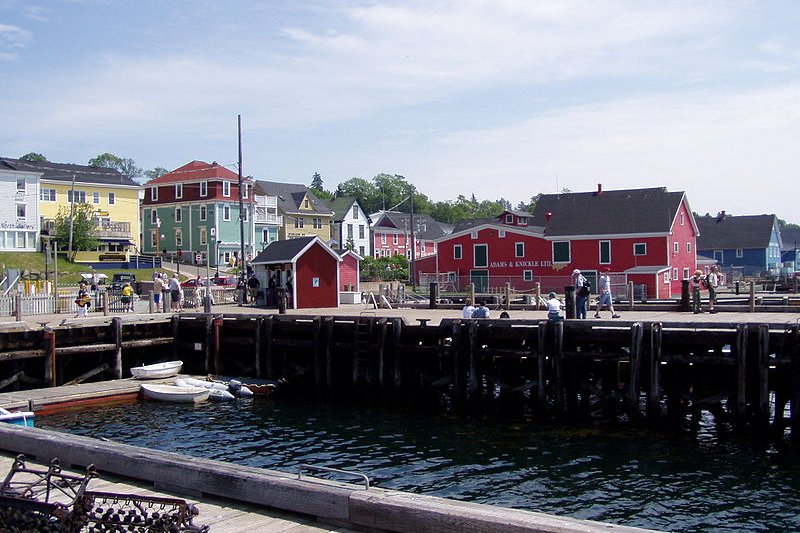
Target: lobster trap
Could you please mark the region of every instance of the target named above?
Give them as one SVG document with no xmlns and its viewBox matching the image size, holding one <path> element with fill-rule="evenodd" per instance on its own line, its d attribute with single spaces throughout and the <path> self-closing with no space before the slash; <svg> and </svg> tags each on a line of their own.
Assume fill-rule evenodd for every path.
<svg viewBox="0 0 800 533">
<path fill-rule="evenodd" d="M 90 465 L 82 476 L 74 475 L 63 472 L 57 459 L 53 459 L 46 469 L 31 468 L 26 465 L 24 455 L 18 455 L 0 487 L 0 521 L 4 532 L 71 533 L 90 532 L 179 533 L 189 532 L 206 533 L 209 526 L 196 526 L 191 522 L 199 513 L 198 508 L 182 499 L 91 491 L 86 489 L 90 481 L 98 477 L 94 465 Z"/>
</svg>

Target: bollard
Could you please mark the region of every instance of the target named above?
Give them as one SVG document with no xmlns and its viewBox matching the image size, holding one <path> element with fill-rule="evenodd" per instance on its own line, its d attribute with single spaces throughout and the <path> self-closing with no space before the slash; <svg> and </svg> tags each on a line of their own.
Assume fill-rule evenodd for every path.
<svg viewBox="0 0 800 533">
<path fill-rule="evenodd" d="M 565 295 L 565 313 L 567 319 L 572 319 L 576 318 L 576 310 L 575 289 L 575 285 L 569 285 L 564 287 Z"/>
<path fill-rule="evenodd" d="M 629 300 L 628 310 L 632 311 L 634 308 L 634 285 L 633 281 L 628 281 L 627 288 L 627 292 L 628 302 Z"/>
<path fill-rule="evenodd" d="M 149 314 L 153 314 L 155 309 L 154 292 L 150 292 L 149 295 Z"/>
<path fill-rule="evenodd" d="M 430 309 L 436 309 L 439 297 L 439 284 L 436 282 L 430 282 L 429 306 Z"/>
<path fill-rule="evenodd" d="M 210 313 L 211 311 L 211 297 L 208 293 L 203 296 L 203 309 L 204 313 Z"/>
<path fill-rule="evenodd" d="M 23 317 L 22 308 L 22 294 L 16 294 L 14 298 L 15 306 L 15 317 L 17 322 L 22 322 L 22 315 Z"/>
<path fill-rule="evenodd" d="M 755 288 L 754 281 L 750 280 L 749 283 L 749 312 L 754 314 L 755 310 L 755 305 L 756 301 L 755 296 Z"/>
<path fill-rule="evenodd" d="M 278 306 L 279 314 L 286 314 L 286 290 L 283 288 L 277 288 L 278 300 Z"/>
</svg>

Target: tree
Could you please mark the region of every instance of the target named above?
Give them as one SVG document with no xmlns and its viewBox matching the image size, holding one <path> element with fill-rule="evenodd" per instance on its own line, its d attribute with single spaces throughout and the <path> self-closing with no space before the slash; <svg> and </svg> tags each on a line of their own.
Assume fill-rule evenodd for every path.
<svg viewBox="0 0 800 533">
<path fill-rule="evenodd" d="M 77 252 L 82 250 L 86 251 L 96 249 L 98 245 L 98 239 L 96 238 L 97 220 L 94 216 L 94 209 L 91 204 L 81 203 L 73 203 L 74 211 L 72 215 L 72 253 L 68 260 L 73 261 Z M 70 206 L 61 206 L 54 220 L 56 239 L 62 249 L 68 248 L 68 244 L 70 240 L 70 217 L 71 211 Z"/>
<path fill-rule="evenodd" d="M 24 155 L 18 159 L 26 161 L 33 163 L 42 163 L 47 162 L 47 159 L 40 153 L 31 152 Z"/>
<path fill-rule="evenodd" d="M 316 171 L 312 177 L 312 180 L 309 188 L 314 195 L 321 199 L 331 199 L 334 197 L 334 193 L 324 190 L 323 185 L 323 181 L 320 174 Z"/>
<path fill-rule="evenodd" d="M 364 210 L 368 213 L 374 213 L 380 209 L 380 202 L 377 190 L 373 184 L 364 178 L 354 177 L 339 184 L 335 193 L 337 197 L 355 197 Z"/>
<path fill-rule="evenodd" d="M 149 180 L 155 179 L 164 175 L 170 172 L 165 168 L 159 166 L 154 168 L 155 169 L 145 171 L 144 174 Z"/>
<path fill-rule="evenodd" d="M 323 181 L 320 174 L 316 171 L 312 177 L 312 180 L 310 186 L 310 188 L 319 190 L 320 191 L 324 190 L 323 187 Z"/>
<path fill-rule="evenodd" d="M 93 167 L 106 168 L 111 168 L 132 179 L 142 178 L 143 172 L 141 168 L 135 165 L 135 162 L 129 158 L 121 158 L 113 154 L 105 153 L 89 160 L 88 165 Z"/>
</svg>

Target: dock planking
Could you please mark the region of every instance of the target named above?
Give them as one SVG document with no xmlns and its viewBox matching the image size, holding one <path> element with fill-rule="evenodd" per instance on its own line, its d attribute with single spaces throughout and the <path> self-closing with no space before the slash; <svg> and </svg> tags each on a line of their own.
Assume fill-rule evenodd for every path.
<svg viewBox="0 0 800 533">
<path fill-rule="evenodd" d="M 311 520 L 274 510 L 268 510 L 250 505 L 212 498 L 205 498 L 195 500 L 177 492 L 170 492 L 154 489 L 146 484 L 127 479 L 123 479 L 99 471 L 100 477 L 89 481 L 88 490 L 145 496 L 153 496 L 175 498 L 182 498 L 198 506 L 199 514 L 193 521 L 195 525 L 209 525 L 213 533 L 237 533 L 249 531 L 257 531 L 261 533 L 355 533 L 355 530 L 339 527 L 332 527 L 318 524 Z M 0 452 L 0 474 L 4 476 L 9 471 L 14 460 L 14 455 Z M 37 469 L 46 468 L 46 464 L 36 461 L 26 459 L 26 464 Z M 62 493 L 52 492 L 55 502 L 68 503 Z M 64 468 L 64 472 L 79 476 L 85 473 L 78 469 Z"/>
</svg>

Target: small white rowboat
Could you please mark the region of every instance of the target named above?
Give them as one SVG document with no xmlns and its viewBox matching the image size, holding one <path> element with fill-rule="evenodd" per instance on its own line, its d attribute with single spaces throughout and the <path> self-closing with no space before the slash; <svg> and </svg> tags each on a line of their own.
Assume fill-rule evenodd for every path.
<svg viewBox="0 0 800 533">
<path fill-rule="evenodd" d="M 182 361 L 170 361 L 130 368 L 131 372 L 134 378 L 141 379 L 161 379 L 175 376 L 179 373 L 182 367 Z"/>
<path fill-rule="evenodd" d="M 188 386 L 183 386 L 156 384 L 141 384 L 140 388 L 144 397 L 149 399 L 168 402 L 187 403 L 197 403 L 209 399 L 210 389 Z"/>
</svg>

